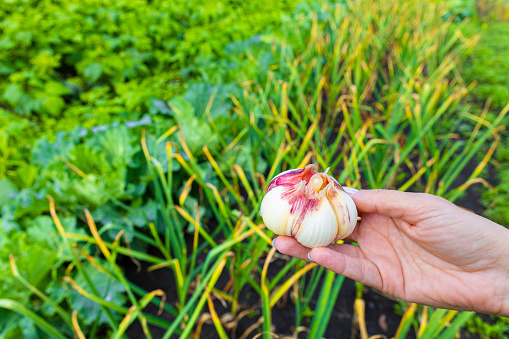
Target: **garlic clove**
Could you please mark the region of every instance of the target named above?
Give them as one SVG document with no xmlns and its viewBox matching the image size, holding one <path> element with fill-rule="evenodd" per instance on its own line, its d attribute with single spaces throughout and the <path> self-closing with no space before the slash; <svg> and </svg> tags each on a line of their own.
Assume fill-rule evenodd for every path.
<svg viewBox="0 0 509 339">
<path fill-rule="evenodd" d="M 334 212 L 338 221 L 338 231 L 335 240 L 343 239 L 352 233 L 357 223 L 357 210 L 355 204 L 350 196 L 343 190 L 339 184 L 335 186 L 332 182 L 326 189 L 326 196 L 334 210 Z"/>
<path fill-rule="evenodd" d="M 338 226 L 335 211 L 327 199 L 324 199 L 319 202 L 315 208 L 311 208 L 303 212 L 304 213 L 302 221 L 293 235 L 299 243 L 300 243 L 304 246 L 311 248 L 323 246 L 327 246 L 336 237 Z"/>
<path fill-rule="evenodd" d="M 281 187 L 275 187 L 267 193 L 262 201 L 259 213 L 267 227 L 275 233 L 279 235 L 285 234 L 289 217 L 290 217 L 291 206 L 286 199 L 281 196 L 284 191 L 284 187 L 280 186 Z"/>
<path fill-rule="evenodd" d="M 339 194 L 347 204 L 347 210 L 350 216 L 348 232 L 343 237 L 338 239 L 344 239 L 344 238 L 349 236 L 354 230 L 357 224 L 358 213 L 357 210 L 355 203 L 348 193 L 346 193 L 346 192 L 342 190 L 338 192 Z"/>
</svg>

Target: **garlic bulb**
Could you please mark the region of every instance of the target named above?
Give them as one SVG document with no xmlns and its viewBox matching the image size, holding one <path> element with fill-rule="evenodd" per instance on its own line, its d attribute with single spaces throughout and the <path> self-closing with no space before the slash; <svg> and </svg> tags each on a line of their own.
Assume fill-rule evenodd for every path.
<svg viewBox="0 0 509 339">
<path fill-rule="evenodd" d="M 260 209 L 260 214 L 266 225 L 270 230 L 279 235 L 293 236 L 301 244 L 310 248 L 325 246 L 336 240 L 343 239 L 352 233 L 357 223 L 357 209 L 351 197 L 346 193 L 338 182 L 331 176 L 327 174 L 328 169 L 323 173 L 319 173 L 313 170 L 314 165 L 308 165 L 304 168 L 291 170 L 278 174 L 269 184 L 267 192 L 262 201 Z"/>
</svg>

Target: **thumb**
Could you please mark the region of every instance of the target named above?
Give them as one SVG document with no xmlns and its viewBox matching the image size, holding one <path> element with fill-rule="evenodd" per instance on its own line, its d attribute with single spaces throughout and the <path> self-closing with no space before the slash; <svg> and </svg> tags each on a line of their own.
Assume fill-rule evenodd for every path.
<svg viewBox="0 0 509 339">
<path fill-rule="evenodd" d="M 358 190 L 347 187 L 344 187 L 345 191 L 349 194 L 354 201 L 359 212 L 364 213 L 377 213 L 396 218 L 401 218 L 405 219 L 409 222 L 417 222 L 429 216 L 427 213 L 438 210 L 442 210 L 455 205 L 440 197 L 424 193 L 412 193 L 393 190 L 378 189 L 368 190 Z"/>
</svg>

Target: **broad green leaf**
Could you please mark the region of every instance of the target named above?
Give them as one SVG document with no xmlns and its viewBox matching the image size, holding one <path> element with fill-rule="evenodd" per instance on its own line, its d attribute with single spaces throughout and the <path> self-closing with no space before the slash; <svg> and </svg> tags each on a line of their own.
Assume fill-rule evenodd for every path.
<svg viewBox="0 0 509 339">
<path fill-rule="evenodd" d="M 0 206 L 2 206 L 6 204 L 11 198 L 11 192 L 14 193 L 18 192 L 17 188 L 14 185 L 9 179 L 0 179 L 0 193 L 1 191 L 0 198 Z"/>
<path fill-rule="evenodd" d="M 152 98 L 150 98 L 150 106 L 149 111 L 152 115 L 160 113 L 163 114 L 171 114 L 172 112 L 170 108 L 163 100 Z"/>
<path fill-rule="evenodd" d="M 105 274 L 98 271 L 94 268 L 86 265 L 83 269 L 89 277 L 92 283 L 98 292 L 101 298 L 108 302 L 118 305 L 122 305 L 126 302 L 125 289 L 123 285 L 112 279 Z M 85 324 L 90 324 L 97 320 L 99 324 L 105 323 L 107 319 L 104 313 L 100 309 L 100 305 L 80 294 L 73 289 L 69 301 L 72 309 L 77 310 L 80 317 Z M 92 293 L 84 277 L 80 274 L 76 277 L 75 282 L 86 291 Z"/>
<path fill-rule="evenodd" d="M 111 128 L 103 133 L 99 134 L 97 140 L 92 141 L 96 146 L 97 151 L 104 154 L 110 164 L 114 167 L 124 167 L 128 165 L 132 165 L 132 160 L 135 154 L 140 150 L 140 146 L 135 137 L 131 134 L 129 132 L 127 128 L 123 126 L 120 126 L 116 128 Z"/>
<path fill-rule="evenodd" d="M 212 130 L 209 123 L 205 120 L 189 114 L 181 114 L 176 117 L 180 126 L 180 131 L 184 137 L 187 144 L 192 154 L 195 156 L 202 154 L 203 146 L 207 145 L 207 146 L 211 152 L 215 152 L 219 145 L 219 137 Z"/>
<path fill-rule="evenodd" d="M 154 222 L 156 217 L 157 210 L 157 206 L 154 200 L 150 199 L 149 201 L 142 206 L 131 210 L 127 215 L 128 220 L 132 221 L 134 225 L 139 227 L 146 226 L 148 222 Z"/>
<path fill-rule="evenodd" d="M 4 62 L 0 62 L 0 74 L 4 75 L 9 74 L 15 72 L 15 70 L 10 63 L 3 61 Z"/>
<path fill-rule="evenodd" d="M 55 96 L 60 96 L 65 95 L 70 93 L 69 89 L 62 83 L 58 81 L 50 81 L 46 83 L 45 84 L 44 86 L 45 92 Z"/>
<path fill-rule="evenodd" d="M 65 102 L 61 97 L 57 96 L 47 96 L 44 100 L 42 106 L 45 110 L 47 112 L 53 116 L 59 116 L 63 109 L 65 105 Z"/>
<path fill-rule="evenodd" d="M 14 106 L 17 105 L 23 93 L 22 87 L 18 84 L 10 84 L 4 92 L 2 97 L 9 103 Z"/>
<path fill-rule="evenodd" d="M 171 99 L 169 103 L 170 105 L 175 111 L 177 118 L 185 116 L 191 116 L 195 114 L 195 110 L 192 104 L 182 96 L 177 96 L 172 99 Z"/>
<path fill-rule="evenodd" d="M 58 260 L 57 252 L 59 246 L 49 246 L 46 239 L 32 238 L 28 233 L 12 231 L 0 233 L 0 293 L 3 297 L 12 298 L 26 302 L 31 292 L 26 290 L 12 275 L 9 262 L 9 256 L 13 255 L 19 271 L 29 283 L 39 288 L 44 288 L 48 281 L 50 272 L 55 264 Z M 55 234 L 54 229 L 48 234 Z"/>
<path fill-rule="evenodd" d="M 16 170 L 16 177 L 17 181 L 23 188 L 27 188 L 31 187 L 34 183 L 37 177 L 37 168 L 35 165 L 29 164 L 25 164 L 21 166 Z"/>
<path fill-rule="evenodd" d="M 193 105 L 195 111 L 197 116 L 207 119 L 205 112 L 211 98 L 213 99 L 209 113 L 214 121 L 217 117 L 224 116 L 228 116 L 228 112 L 231 107 L 229 96 L 231 93 L 234 86 L 213 86 L 203 83 L 194 83 L 189 86 L 188 91 L 184 94 L 184 98 Z"/>
<path fill-rule="evenodd" d="M 100 64 L 95 62 L 85 67 L 84 72 L 84 77 L 89 81 L 93 83 L 97 82 L 98 78 L 99 79 L 103 72 L 103 66 Z"/>
</svg>

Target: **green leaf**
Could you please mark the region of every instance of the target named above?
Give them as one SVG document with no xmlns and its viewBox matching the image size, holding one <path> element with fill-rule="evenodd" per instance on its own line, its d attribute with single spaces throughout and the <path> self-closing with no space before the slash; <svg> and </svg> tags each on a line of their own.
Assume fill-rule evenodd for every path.
<svg viewBox="0 0 509 339">
<path fill-rule="evenodd" d="M 14 72 L 16 72 L 15 71 L 14 67 L 13 69 L 11 64 L 7 63 L 4 61 L 5 62 L 0 62 L 0 74 L 3 75 L 10 74 Z"/>
<path fill-rule="evenodd" d="M 23 93 L 22 87 L 18 84 L 10 84 L 5 91 L 2 97 L 10 104 L 13 106 L 17 105 Z"/>
<path fill-rule="evenodd" d="M 196 156 L 202 154 L 202 149 L 205 144 L 211 152 L 215 152 L 217 150 L 219 143 L 219 138 L 212 130 L 208 122 L 193 116 L 181 116 L 177 119 L 181 125 L 181 129 L 180 130 L 184 137 L 186 142 L 189 147 L 192 154 Z"/>
<path fill-rule="evenodd" d="M 21 187 L 26 188 L 32 187 L 37 177 L 37 168 L 35 165 L 31 164 L 22 164 L 16 171 L 16 178 Z"/>
<path fill-rule="evenodd" d="M 39 242 L 42 243 L 46 243 L 47 247 L 52 249 L 56 252 L 62 241 L 61 237 L 58 233 L 53 220 L 50 216 L 43 215 L 38 217 L 33 220 L 28 222 L 26 232 L 27 236 L 35 243 Z M 76 230 L 76 217 L 61 217 L 60 220 L 65 231 L 68 232 L 85 234 L 83 229 Z M 60 253 L 60 259 L 63 259 L 63 253 Z M 68 253 L 70 261 L 70 253 Z"/>
<path fill-rule="evenodd" d="M 14 326 L 19 324 L 22 317 L 16 313 L 9 310 L 0 308 L 0 338 Z"/>
<path fill-rule="evenodd" d="M 111 128 L 98 135 L 96 139 L 90 139 L 90 144 L 95 144 L 97 150 L 105 155 L 109 163 L 114 167 L 124 167 L 128 165 L 132 165 L 132 163 L 134 156 L 140 149 L 139 143 L 137 143 L 136 137 L 130 134 L 126 127 L 122 126 L 115 128 Z"/>
<path fill-rule="evenodd" d="M 9 263 L 9 257 L 12 253 L 19 271 L 29 283 L 39 288 L 44 289 L 50 278 L 49 274 L 59 259 L 57 252 L 58 252 L 60 238 L 56 233 L 55 225 L 49 225 L 47 221 L 46 224 L 33 224 L 28 227 L 27 232 L 18 232 L 14 230 L 0 233 L 0 294 L 4 297 L 27 302 L 31 292 L 25 289 L 12 275 Z M 37 230 L 38 227 L 43 229 Z"/>
<path fill-rule="evenodd" d="M 146 141 L 147 141 L 147 147 L 150 155 L 156 159 L 160 163 L 164 173 L 168 173 L 168 154 L 166 148 L 166 146 L 164 142 L 157 144 L 155 138 L 148 137 Z M 172 170 L 177 171 L 181 168 L 179 163 L 176 161 L 172 161 Z M 176 152 L 176 148 L 172 146 L 172 151 L 174 155 Z"/>
<path fill-rule="evenodd" d="M 65 102 L 61 97 L 57 96 L 48 96 L 44 98 L 44 100 L 42 106 L 45 110 L 47 112 L 53 116 L 59 116 L 65 106 Z"/>
<path fill-rule="evenodd" d="M 64 339 L 67 337 L 64 335 L 48 322 L 32 311 L 24 305 L 16 301 L 5 299 L 0 299 L 0 308 L 8 309 L 19 314 L 23 316 L 22 320 L 20 322 L 20 327 L 23 328 L 23 334 L 22 338 L 30 339 L 33 338 L 39 338 L 36 330 L 33 325 L 36 325 L 45 333 L 52 338 Z"/>
<path fill-rule="evenodd" d="M 177 117 L 189 116 L 193 116 L 195 114 L 195 110 L 192 104 L 182 96 L 177 96 L 172 99 L 171 99 L 169 103 L 171 108 L 176 111 Z"/>
<path fill-rule="evenodd" d="M 45 91 L 46 92 L 52 95 L 56 96 L 60 96 L 70 94 L 69 90 L 65 85 L 60 82 L 56 81 L 50 81 L 46 83 L 44 87 Z"/>
<path fill-rule="evenodd" d="M 168 105 L 162 100 L 153 98 L 150 98 L 150 102 L 149 111 L 151 115 L 158 114 L 158 113 L 165 114 L 170 114 L 173 112 L 172 111 Z"/>
<path fill-rule="evenodd" d="M 93 83 L 97 82 L 98 78 L 99 79 L 103 72 L 103 67 L 101 64 L 97 63 L 92 63 L 84 68 L 84 77 L 89 81 Z"/>
<path fill-rule="evenodd" d="M 79 127 L 77 127 L 70 131 L 62 131 L 58 132 L 54 142 L 50 142 L 47 137 L 43 137 L 37 140 L 34 146 L 33 145 L 31 162 L 37 164 L 44 166 L 48 165 L 54 161 L 58 161 L 62 164 L 58 156 L 63 156 L 67 157 L 76 144 L 80 143 L 82 137 L 87 134 L 87 130 Z"/>
<path fill-rule="evenodd" d="M 63 301 L 71 296 L 71 291 L 58 280 L 52 280 L 48 285 L 45 292 L 51 299 L 51 300 L 57 304 L 59 304 Z M 47 317 L 50 317 L 56 314 L 56 308 L 52 305 L 50 303 L 44 302 L 41 309 L 42 313 Z"/>
<path fill-rule="evenodd" d="M 11 198 L 10 197 L 10 193 L 13 192 L 18 192 L 18 191 L 14 184 L 8 179 L 0 179 L 0 193 L 1 191 L 0 198 L 0 206 L 2 206 L 6 204 Z"/>
<path fill-rule="evenodd" d="M 14 326 L 10 327 L 11 328 L 7 330 L 0 334 L 0 339 L 18 339 L 23 338 L 23 333 L 20 327 L 19 328 L 19 324 L 14 324 Z"/>
<path fill-rule="evenodd" d="M 127 216 L 128 220 L 132 221 L 133 224 L 138 227 L 146 226 L 148 222 L 154 222 L 156 217 L 157 206 L 154 200 L 151 199 L 141 207 L 130 210 Z"/>
<path fill-rule="evenodd" d="M 207 145 L 209 149 L 213 152 L 217 149 L 219 142 L 218 136 L 213 132 L 207 119 L 199 118 L 195 116 L 195 110 L 192 104 L 181 96 L 174 97 L 170 103 L 172 107 L 177 113 L 175 117 L 180 126 L 180 131 L 183 135 L 188 146 L 192 154 L 196 156 L 201 154 L 203 146 Z"/>
<path fill-rule="evenodd" d="M 32 42 L 33 36 L 32 32 L 26 31 L 22 31 L 15 34 L 15 36 L 16 40 L 25 44 L 28 45 Z"/>
<path fill-rule="evenodd" d="M 188 91 L 184 94 L 184 98 L 193 105 L 196 115 L 205 119 L 207 118 L 205 115 L 206 108 L 213 95 L 213 99 L 209 114 L 214 120 L 218 117 L 223 116 L 228 116 L 228 112 L 231 108 L 229 96 L 235 87 L 231 86 L 230 87 L 222 86 L 213 86 L 203 83 L 192 83 L 189 87 Z"/>
<path fill-rule="evenodd" d="M 112 279 L 107 275 L 98 271 L 92 267 L 88 266 L 83 267 L 83 268 L 102 299 L 111 303 L 118 305 L 122 305 L 126 302 L 125 289 L 123 285 Z M 89 299 L 81 295 L 78 291 L 73 290 L 69 301 L 72 309 L 78 311 L 78 315 L 83 319 L 84 323 L 88 325 L 97 320 L 99 324 L 108 322 L 105 314 L 101 312 L 100 305 Z M 92 292 L 88 286 L 85 279 L 82 275 L 78 275 L 75 280 L 77 284 L 90 293 Z"/>
</svg>

